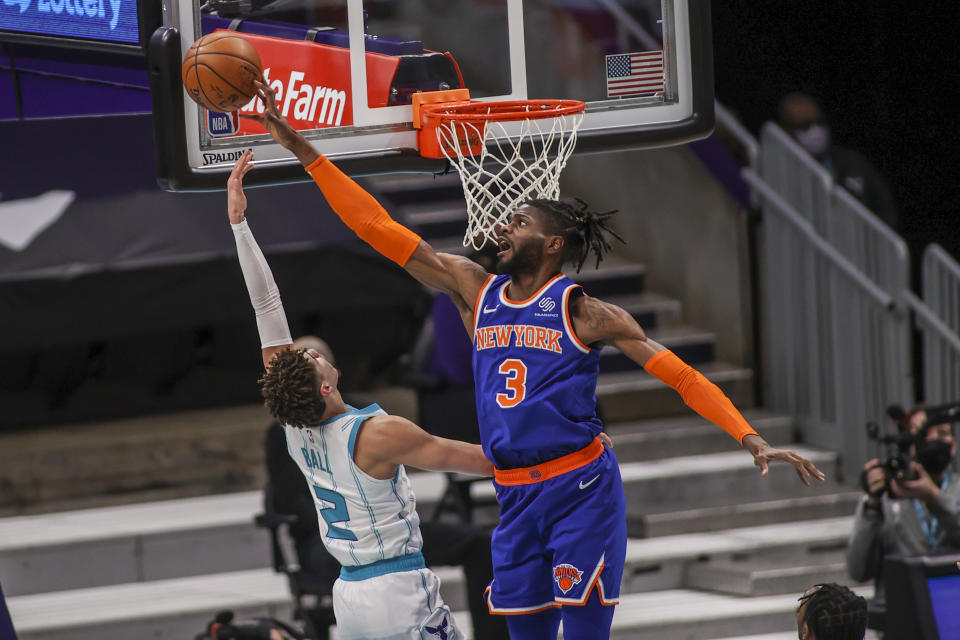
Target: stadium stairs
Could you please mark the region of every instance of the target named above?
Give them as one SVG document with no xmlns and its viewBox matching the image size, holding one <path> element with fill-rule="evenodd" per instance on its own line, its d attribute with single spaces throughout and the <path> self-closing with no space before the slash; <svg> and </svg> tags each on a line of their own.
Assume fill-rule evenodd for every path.
<svg viewBox="0 0 960 640">
<path fill-rule="evenodd" d="M 8 516 L 0 519 L 0 579 L 21 640 L 81 640 L 120 637 L 184 638 L 196 635 L 218 610 L 232 609 L 240 616 L 272 615 L 288 620 L 292 609 L 285 579 L 271 571 L 267 534 L 253 525 L 253 516 L 261 509 L 262 441 L 268 418 L 261 407 L 253 405 L 118 421 L 0 436 L 0 506 Z M 752 407 L 752 371 L 715 360 L 712 333 L 683 325 L 681 302 L 645 290 L 643 265 L 615 262 L 578 277 L 589 292 L 628 308 L 653 337 L 671 348 L 722 387 L 772 445 L 788 445 L 814 461 L 827 475 L 828 483 L 806 489 L 789 466 L 775 465 L 764 479 L 728 435 L 684 408 L 676 394 L 612 350 L 604 350 L 598 394 L 619 459 L 626 492 L 629 539 L 621 602 L 613 623 L 613 638 L 785 640 L 796 637 L 794 614 L 797 596 L 815 582 L 849 582 L 842 563 L 857 492 L 837 483 L 837 454 L 794 445 L 792 421 Z M 462 197 L 455 176 L 379 183 L 419 231 L 442 249 L 456 250 L 463 227 Z M 410 471 L 422 518 L 427 516 L 446 488 L 444 474 Z M 464 629 L 469 627 L 461 571 L 441 567 L 442 591 Z M 390 389 L 370 394 L 388 410 L 415 418 L 411 391 Z M 493 485 L 478 481 L 470 490 L 480 506 L 492 503 Z M 496 508 L 479 506 L 480 521 L 495 522 Z"/>
</svg>

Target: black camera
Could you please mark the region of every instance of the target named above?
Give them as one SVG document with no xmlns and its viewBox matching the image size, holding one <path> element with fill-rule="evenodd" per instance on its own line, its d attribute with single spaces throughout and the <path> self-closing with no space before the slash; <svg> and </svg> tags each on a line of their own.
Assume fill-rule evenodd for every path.
<svg viewBox="0 0 960 640">
<path fill-rule="evenodd" d="M 216 616 L 214 620 L 207 624 L 206 631 L 196 636 L 194 640 L 271 640 L 271 630 L 276 632 L 285 640 L 309 640 L 305 634 L 287 624 L 272 618 L 255 618 L 247 620 L 236 620 L 232 611 L 221 611 Z"/>
<path fill-rule="evenodd" d="M 910 449 L 918 442 L 918 437 L 910 434 L 908 427 L 897 424 L 897 433 L 889 435 L 882 433 L 879 425 L 872 421 L 866 424 L 868 437 L 886 448 L 887 455 L 880 460 L 880 466 L 884 469 L 887 481 L 883 491 L 889 490 L 890 479 L 899 482 L 915 479 L 915 473 L 910 465 L 913 460 Z M 863 471 L 860 478 L 862 487 L 865 492 L 869 492 L 866 477 L 867 472 Z"/>
<path fill-rule="evenodd" d="M 908 414 L 900 406 L 892 405 L 887 408 L 886 413 L 897 429 L 897 433 L 889 435 L 881 432 L 881 427 L 875 422 L 868 422 L 866 426 L 868 437 L 886 448 L 886 456 L 881 458 L 880 466 L 884 469 L 887 481 L 883 491 L 888 490 L 890 480 L 901 482 L 917 479 L 910 462 L 917 461 L 934 476 L 944 465 L 943 459 L 945 451 L 949 462 L 949 447 L 944 443 L 932 443 L 926 442 L 928 431 L 931 427 L 960 420 L 960 401 L 924 409 L 927 419 L 915 433 L 911 433 Z M 861 486 L 868 493 L 865 470 L 861 475 Z M 918 452 L 916 457 L 912 456 L 912 451 Z"/>
</svg>

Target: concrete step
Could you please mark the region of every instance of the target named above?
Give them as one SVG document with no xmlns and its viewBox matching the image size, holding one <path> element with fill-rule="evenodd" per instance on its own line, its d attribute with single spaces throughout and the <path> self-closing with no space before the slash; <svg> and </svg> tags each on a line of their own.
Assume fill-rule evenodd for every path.
<svg viewBox="0 0 960 640">
<path fill-rule="evenodd" d="M 748 598 L 700 592 L 687 589 L 675 589 L 666 591 L 622 596 L 614 617 L 611 635 L 611 640 L 634 640 L 638 638 L 656 638 L 660 640 L 705 640 L 728 637 L 732 638 L 760 634 L 786 633 L 792 630 L 796 639 L 795 612 L 798 594 L 777 595 Z M 872 597 L 872 587 L 855 588 L 860 595 Z"/>
<path fill-rule="evenodd" d="M 4 577 L 3 587 L 6 595 L 20 595 L 141 581 L 148 581 L 270 566 L 269 535 L 253 525 L 253 515 L 262 510 L 262 495 L 259 491 L 0 519 L 0 572 Z"/>
<path fill-rule="evenodd" d="M 19 595 L 132 582 L 191 576 L 271 566 L 268 533 L 254 525 L 253 517 L 262 510 L 262 492 L 246 492 L 0 519 L 0 571 L 5 595 Z M 411 473 L 421 514 L 430 513 L 446 487 L 446 477 L 439 473 Z M 492 485 L 481 499 L 482 490 L 476 491 L 479 500 L 493 498 Z"/>
<path fill-rule="evenodd" d="M 371 188 L 373 192 L 382 197 L 395 206 L 407 208 L 430 202 L 454 202 L 458 201 L 462 204 L 464 200 L 461 181 L 456 171 L 442 175 L 402 174 L 375 176 L 363 179 L 362 184 Z"/>
<path fill-rule="evenodd" d="M 790 448 L 800 455 L 809 459 L 831 479 L 830 483 L 815 481 L 809 488 L 803 485 L 791 465 L 784 463 L 771 464 L 767 477 L 762 477 L 747 450 L 735 450 L 724 453 L 675 457 L 665 459 L 621 464 L 621 472 L 626 492 L 628 513 L 640 513 L 646 511 L 664 512 L 686 504 L 693 498 L 701 506 L 718 506 L 741 503 L 747 495 L 753 500 L 767 500 L 832 493 L 836 491 L 837 453 L 796 446 Z"/>
<path fill-rule="evenodd" d="M 588 295 L 606 300 L 612 297 L 635 295 L 643 292 L 645 288 L 646 268 L 643 264 L 622 263 L 611 260 L 605 260 L 596 270 L 592 264 L 586 264 L 580 273 L 568 267 L 564 271 L 567 276 L 583 286 L 584 290 Z"/>
<path fill-rule="evenodd" d="M 729 434 L 688 409 L 687 415 L 668 418 L 656 418 L 639 421 L 613 422 L 606 425 L 606 431 L 614 440 L 615 451 L 620 462 L 636 462 L 683 456 L 728 452 L 739 446 Z M 744 418 L 773 446 L 784 446 L 793 441 L 793 422 L 791 418 L 749 408 L 744 413 Z"/>
<path fill-rule="evenodd" d="M 265 472 L 261 442 L 270 419 L 262 405 L 243 405 L 117 420 L 40 428 L 0 434 L 0 514 L 8 514 L 41 509 L 52 503 L 67 509 L 72 501 L 104 496 L 114 496 L 121 502 L 124 495 L 146 492 L 163 492 L 167 496 L 214 493 L 263 486 Z M 236 446 L 243 441 L 248 446 Z"/>
<path fill-rule="evenodd" d="M 852 516 L 739 528 L 706 533 L 692 533 L 644 539 L 628 539 L 623 587 L 624 594 L 683 588 L 686 584 L 687 574 L 692 565 L 716 559 L 743 557 L 759 557 L 780 554 L 791 557 L 801 557 L 820 549 L 837 549 L 846 543 L 852 528 Z"/>
<path fill-rule="evenodd" d="M 467 215 L 465 205 L 461 195 L 460 202 L 432 202 L 419 205 L 415 208 L 411 206 L 404 208 L 404 220 L 411 229 L 432 244 L 436 240 L 442 241 L 446 238 L 457 237 L 462 237 L 466 229 L 467 223 Z"/>
<path fill-rule="evenodd" d="M 688 414 L 692 411 L 685 405 L 677 392 L 635 365 L 632 371 L 601 374 L 598 381 L 597 394 L 606 422 L 617 422 Z M 697 364 L 697 370 L 722 389 L 738 409 L 742 410 L 753 407 L 753 371 L 718 361 Z"/>
<path fill-rule="evenodd" d="M 754 554 L 715 559 L 691 564 L 687 569 L 685 585 L 690 588 L 741 596 L 757 596 L 792 593 L 802 593 L 813 584 L 832 582 L 843 583 L 852 582 L 847 572 L 844 554 L 846 544 L 841 544 L 839 548 L 825 547 L 816 547 L 801 553 L 779 553 L 759 556 Z"/>
<path fill-rule="evenodd" d="M 614 294 L 602 297 L 604 301 L 619 306 L 629 312 L 645 331 L 650 331 L 665 327 L 673 326 L 680 323 L 681 307 L 680 301 L 651 291 L 646 291 L 635 294 Z"/>
<path fill-rule="evenodd" d="M 715 531 L 738 526 L 751 526 L 789 522 L 800 519 L 805 520 L 840 517 L 852 515 L 862 494 L 858 491 L 842 491 L 822 495 L 802 496 L 769 501 L 752 502 L 714 507 L 704 507 L 658 513 L 627 513 L 628 529 L 635 537 L 652 537 L 695 532 Z"/>
<path fill-rule="evenodd" d="M 4 590 L 11 595 L 129 582 L 151 580 L 269 566 L 267 535 L 253 525 L 253 516 L 261 510 L 262 497 L 259 491 L 217 496 L 0 519 L 0 575 L 4 576 Z M 677 458 L 667 461 L 621 463 L 629 512 L 666 511 L 682 503 L 685 495 L 701 496 L 710 502 L 741 502 L 744 495 L 802 495 L 806 491 L 786 465 L 773 465 L 767 478 L 760 478 L 748 453 L 738 451 Z M 422 515 L 430 513 L 446 486 L 445 475 L 437 473 L 409 473 Z M 478 502 L 490 503 L 495 499 L 492 481 L 472 483 L 471 494 Z M 829 473 L 832 454 L 798 449 Z M 81 567 L 68 572 L 63 571 L 64 566 Z"/>
<path fill-rule="evenodd" d="M 647 331 L 647 336 L 671 350 L 681 359 L 691 365 L 696 366 L 713 361 L 715 352 L 715 334 L 687 326 L 675 325 Z M 628 357 L 615 347 L 608 345 L 603 347 L 601 354 L 600 373 L 615 373 L 636 371 L 640 368 L 638 364 Z"/>
<path fill-rule="evenodd" d="M 268 615 L 289 619 L 289 603 L 286 581 L 268 568 L 209 575 L 10 597 L 8 604 L 21 638 L 56 638 L 79 639 L 111 637 L 187 638 L 218 610 L 228 608 L 243 616 Z M 766 616 L 763 598 L 738 598 L 684 591 L 692 596 L 689 609 L 664 617 L 671 589 L 679 589 L 689 566 L 706 558 L 734 557 L 745 553 L 758 554 L 803 550 L 837 543 L 848 537 L 852 519 L 848 518 L 729 530 L 708 535 L 694 534 L 628 542 L 624 594 L 615 619 L 613 637 L 624 638 L 640 633 L 650 633 L 657 637 L 715 637 L 727 628 L 721 604 L 751 622 L 733 632 L 771 632 L 755 620 Z M 446 599 L 455 604 L 456 569 L 439 569 Z M 714 635 L 673 635 L 699 630 L 704 619 L 713 619 L 722 625 L 708 630 Z M 658 593 L 640 593 L 654 572 L 660 572 Z M 796 593 L 788 600 L 795 606 Z M 709 603 L 718 604 L 708 612 Z"/>
<path fill-rule="evenodd" d="M 747 636 L 741 635 L 711 638 L 710 640 L 797 640 L 797 634 L 796 629 L 788 631 L 771 633 L 767 634 L 751 635 Z M 880 637 L 876 631 L 869 629 L 865 633 L 863 640 L 880 640 Z"/>
<path fill-rule="evenodd" d="M 182 640 L 199 634 L 218 611 L 230 609 L 240 618 L 267 616 L 287 621 L 292 619 L 291 599 L 286 578 L 268 569 L 260 569 L 174 579 L 73 590 L 7 598 L 7 604 L 20 640 L 101 640 L 105 638 L 152 638 L 162 640 Z M 458 626 L 470 635 L 469 612 L 453 609 Z"/>
</svg>

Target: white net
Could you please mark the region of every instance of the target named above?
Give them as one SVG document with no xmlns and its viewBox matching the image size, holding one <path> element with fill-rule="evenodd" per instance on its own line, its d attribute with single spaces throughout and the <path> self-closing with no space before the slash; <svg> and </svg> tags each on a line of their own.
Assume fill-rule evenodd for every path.
<svg viewBox="0 0 960 640">
<path fill-rule="evenodd" d="M 495 226 L 505 223 L 509 215 L 522 200 L 534 198 L 559 199 L 559 177 L 575 147 L 578 129 L 583 117 L 582 113 L 539 119 L 522 119 L 504 122 L 494 120 L 482 125 L 456 120 L 441 123 L 435 130 L 445 157 L 456 167 L 462 182 L 466 203 L 468 222 L 463 244 L 479 250 L 487 241 L 496 242 Z M 461 148 L 460 140 L 483 139 L 479 152 L 475 154 Z"/>
</svg>

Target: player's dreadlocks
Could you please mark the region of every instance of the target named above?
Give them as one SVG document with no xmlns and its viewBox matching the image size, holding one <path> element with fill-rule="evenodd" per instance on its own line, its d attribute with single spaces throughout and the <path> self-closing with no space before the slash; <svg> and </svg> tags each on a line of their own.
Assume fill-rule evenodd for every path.
<svg viewBox="0 0 960 640">
<path fill-rule="evenodd" d="M 579 198 L 558 200 L 540 199 L 528 199 L 522 204 L 528 204 L 545 213 L 556 229 L 563 234 L 565 245 L 563 260 L 576 266 L 578 274 L 591 251 L 595 254 L 597 267 L 611 247 L 605 235 L 609 234 L 621 242 L 625 241 L 607 226 L 607 220 L 619 210 L 613 210 L 602 212 L 590 211 L 586 202 Z"/>
<path fill-rule="evenodd" d="M 799 599 L 801 606 L 806 605 L 801 625 L 806 624 L 813 637 L 817 640 L 863 640 L 867 622 L 867 607 L 866 600 L 846 587 L 835 583 L 817 584 Z"/>
<path fill-rule="evenodd" d="M 282 423 L 296 427 L 301 427 L 319 424 L 325 409 L 325 402 L 317 391 L 317 382 L 315 369 L 303 355 L 305 349 L 292 350 L 288 349 L 279 352 L 271 359 L 264 374 L 259 381 L 265 405 L 273 416 Z"/>
</svg>

